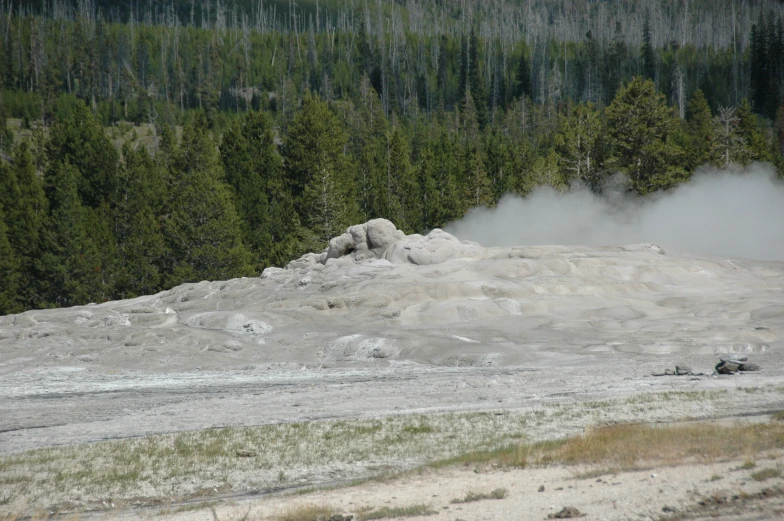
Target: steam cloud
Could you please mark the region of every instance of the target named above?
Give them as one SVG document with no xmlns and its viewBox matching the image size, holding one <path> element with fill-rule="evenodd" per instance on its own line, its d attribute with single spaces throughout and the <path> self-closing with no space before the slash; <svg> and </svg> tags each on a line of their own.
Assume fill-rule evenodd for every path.
<svg viewBox="0 0 784 521">
<path fill-rule="evenodd" d="M 548 187 L 539 188 L 525 198 L 511 195 L 504 196 L 495 209 L 474 208 L 461 220 L 447 225 L 446 230 L 462 240 L 473 240 L 485 246 L 554 245 L 607 245 L 652 242 L 681 252 L 766 260 L 784 260 L 784 182 L 777 178 L 772 166 L 764 164 L 755 164 L 741 171 L 720 171 L 704 168 L 697 171 L 689 182 L 666 194 L 658 194 L 648 199 L 630 199 L 611 189 L 600 197 L 585 189 L 574 189 L 566 193 L 558 193 Z"/>
</svg>

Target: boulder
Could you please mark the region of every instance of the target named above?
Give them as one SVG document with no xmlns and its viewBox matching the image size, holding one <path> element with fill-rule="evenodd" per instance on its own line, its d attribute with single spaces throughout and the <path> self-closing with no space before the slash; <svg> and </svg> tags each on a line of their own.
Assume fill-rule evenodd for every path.
<svg viewBox="0 0 784 521">
<path fill-rule="evenodd" d="M 721 361 L 715 368 L 719 374 L 725 374 L 725 375 L 738 373 L 736 372 L 740 369 L 740 364 L 725 361 Z"/>
<path fill-rule="evenodd" d="M 583 517 L 586 515 L 581 513 L 578 509 L 574 507 L 568 506 L 569 507 L 564 507 L 561 511 L 548 515 L 548 519 L 563 519 L 578 518 Z"/>
<path fill-rule="evenodd" d="M 751 372 L 758 371 L 760 370 L 760 366 L 754 363 L 746 362 L 742 364 L 741 364 L 739 368 L 740 371 L 747 372 Z"/>
<path fill-rule="evenodd" d="M 676 365 L 675 370 L 676 375 L 688 375 L 692 373 L 692 368 L 688 366 L 684 365 Z"/>
</svg>

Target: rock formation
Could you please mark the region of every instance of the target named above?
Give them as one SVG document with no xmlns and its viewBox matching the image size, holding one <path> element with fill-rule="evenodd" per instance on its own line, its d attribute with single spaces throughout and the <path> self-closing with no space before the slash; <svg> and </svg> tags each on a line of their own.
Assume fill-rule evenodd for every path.
<svg viewBox="0 0 784 521">
<path fill-rule="evenodd" d="M 725 353 L 760 353 L 781 348 L 784 335 L 784 304 L 780 303 L 784 280 L 784 263 L 701 257 L 666 251 L 654 244 L 596 247 L 532 246 L 489 248 L 460 240 L 439 229 L 424 235 L 405 235 L 387 220 L 377 219 L 351 228 L 331 240 L 326 251 L 308 254 L 282 268 L 267 268 L 260 277 L 186 284 L 158 294 L 128 300 L 64 309 L 36 311 L 0 318 L 0 374 L 36 365 L 174 370 L 241 367 L 256 364 L 308 365 L 418 363 L 446 366 L 484 366 L 525 364 L 535 359 L 556 364 L 588 354 L 638 353 L 673 355 L 713 355 Z M 693 372 L 684 364 L 672 372 L 685 375 Z"/>
</svg>

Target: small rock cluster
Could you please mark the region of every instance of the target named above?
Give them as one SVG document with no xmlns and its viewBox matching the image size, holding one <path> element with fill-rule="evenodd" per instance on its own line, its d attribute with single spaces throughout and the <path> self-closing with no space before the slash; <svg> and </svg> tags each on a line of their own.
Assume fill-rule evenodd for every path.
<svg viewBox="0 0 784 521">
<path fill-rule="evenodd" d="M 720 358 L 720 362 L 716 366 L 712 375 L 731 375 L 744 372 L 760 371 L 760 366 L 754 363 L 749 362 L 747 356 L 736 354 L 730 354 Z M 705 373 L 693 371 L 691 367 L 686 365 L 676 365 L 674 369 L 668 368 L 661 372 L 654 372 L 651 376 L 705 376 Z"/>
<path fill-rule="evenodd" d="M 720 362 L 715 366 L 715 374 L 730 375 L 740 372 L 746 372 L 759 371 L 760 369 L 759 365 L 749 362 L 747 356 L 741 355 L 728 355 L 728 356 L 720 358 Z"/>
<path fill-rule="evenodd" d="M 577 508 L 568 506 L 563 508 L 562 510 L 556 513 L 548 515 L 548 519 L 567 519 L 584 517 L 587 515 L 580 512 Z"/>
<path fill-rule="evenodd" d="M 703 376 L 705 373 L 698 372 L 694 372 L 690 366 L 684 365 L 676 365 L 674 370 L 670 368 L 665 369 L 663 372 L 652 373 L 653 376 L 668 376 L 672 375 L 679 376 Z"/>
</svg>

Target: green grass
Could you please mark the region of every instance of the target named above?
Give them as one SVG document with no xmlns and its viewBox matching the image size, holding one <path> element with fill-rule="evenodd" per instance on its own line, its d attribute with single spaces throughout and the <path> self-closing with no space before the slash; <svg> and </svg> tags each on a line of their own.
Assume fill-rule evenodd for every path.
<svg viewBox="0 0 784 521">
<path fill-rule="evenodd" d="M 18 500 L 20 508 L 56 509 L 59 504 L 74 503 L 82 507 L 98 507 L 111 497 L 116 504 L 124 498 L 138 502 L 155 502 L 162 498 L 188 499 L 210 491 L 254 490 L 307 483 L 315 468 L 352 469 L 360 462 L 372 470 L 369 476 L 355 475 L 350 477 L 363 478 L 411 469 L 429 461 L 439 460 L 475 450 L 486 450 L 516 442 L 524 435 L 529 418 L 527 414 L 498 415 L 488 412 L 397 416 L 379 419 L 316 422 L 270 425 L 248 428 L 224 428 L 35 450 L 17 454 L 0 455 L 0 480 L 15 502 L 30 490 L 37 491 L 35 496 Z M 256 453 L 254 457 L 238 457 L 244 450 Z"/>
<path fill-rule="evenodd" d="M 764 481 L 768 479 L 780 477 L 782 474 L 780 469 L 776 468 L 766 468 L 753 473 L 749 475 L 753 480 L 758 481 Z"/>
</svg>

